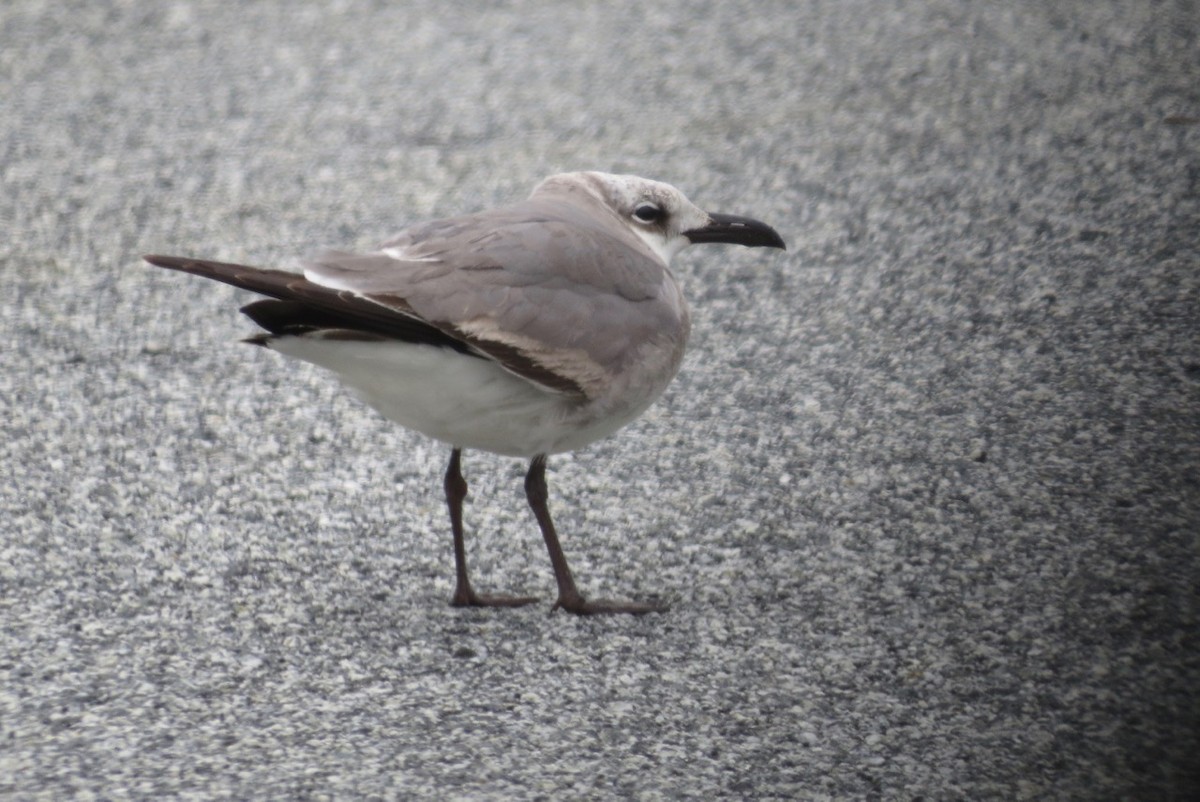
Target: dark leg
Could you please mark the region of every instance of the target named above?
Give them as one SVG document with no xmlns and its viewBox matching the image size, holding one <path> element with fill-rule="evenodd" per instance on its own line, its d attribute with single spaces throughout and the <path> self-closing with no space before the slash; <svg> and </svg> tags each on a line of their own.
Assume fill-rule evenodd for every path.
<svg viewBox="0 0 1200 802">
<path fill-rule="evenodd" d="M 552 564 L 558 588 L 558 598 L 553 609 L 561 608 L 576 614 L 626 613 L 637 614 L 667 611 L 667 606 L 647 603 L 621 602 L 604 600 L 588 601 L 579 593 L 560 545 L 548 508 L 548 493 L 545 478 L 546 455 L 538 455 L 532 461 L 524 484 L 528 502 L 533 511 L 543 535 Z"/>
<path fill-rule="evenodd" d="M 537 601 L 536 597 L 481 596 L 474 592 L 469 582 L 466 559 L 462 520 L 462 506 L 467 493 L 467 484 L 460 471 L 461 450 L 455 447 L 452 451 L 451 458 L 444 477 L 444 486 L 453 534 L 456 569 L 456 589 L 451 602 L 452 606 L 491 606 L 512 607 L 526 605 Z"/>
</svg>

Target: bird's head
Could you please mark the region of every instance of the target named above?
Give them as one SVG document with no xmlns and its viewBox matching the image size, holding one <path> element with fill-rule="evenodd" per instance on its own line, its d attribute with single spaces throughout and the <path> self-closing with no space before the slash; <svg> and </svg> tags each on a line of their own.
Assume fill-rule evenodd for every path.
<svg viewBox="0 0 1200 802">
<path fill-rule="evenodd" d="M 706 212 L 691 202 L 681 191 L 666 183 L 635 176 L 590 171 L 559 174 L 546 179 L 534 191 L 533 196 L 556 194 L 565 197 L 584 195 L 598 201 L 622 222 L 667 264 L 683 248 L 696 243 L 727 243 L 755 247 L 786 248 L 784 241 L 772 227 L 753 218 Z"/>
</svg>

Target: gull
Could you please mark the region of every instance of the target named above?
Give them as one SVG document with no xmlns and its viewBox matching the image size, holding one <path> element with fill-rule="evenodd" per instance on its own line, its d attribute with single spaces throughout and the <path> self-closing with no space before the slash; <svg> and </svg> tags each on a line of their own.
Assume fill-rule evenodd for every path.
<svg viewBox="0 0 1200 802">
<path fill-rule="evenodd" d="M 202 276 L 267 296 L 240 310 L 265 331 L 245 341 L 332 370 L 347 387 L 386 418 L 451 446 L 443 485 L 451 523 L 456 571 L 454 606 L 513 607 L 536 602 L 536 597 L 477 594 L 468 577 L 462 510 L 468 488 L 460 467 L 464 448 L 530 460 L 523 487 L 549 554 L 559 593 L 554 608 L 577 614 L 662 612 L 668 608 L 660 603 L 585 599 L 576 586 L 549 511 L 545 470 L 548 456 L 576 450 L 609 435 L 639 416 L 660 396 L 679 370 L 690 328 L 688 305 L 670 266 L 673 256 L 692 243 L 728 243 L 754 247 L 786 247 L 776 230 L 753 218 L 705 212 L 668 184 L 635 176 L 575 171 L 545 178 L 526 200 L 490 210 L 415 224 L 370 253 L 325 251 L 302 263 L 302 273 L 175 256 L 146 255 L 152 265 Z"/>
</svg>

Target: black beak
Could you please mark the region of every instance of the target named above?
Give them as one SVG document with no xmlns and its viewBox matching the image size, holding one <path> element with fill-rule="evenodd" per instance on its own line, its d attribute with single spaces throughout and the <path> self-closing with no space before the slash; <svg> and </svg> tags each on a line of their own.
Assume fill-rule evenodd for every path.
<svg viewBox="0 0 1200 802">
<path fill-rule="evenodd" d="M 772 227 L 760 221 L 751 218 L 724 214 L 710 213 L 710 222 L 703 227 L 685 231 L 684 235 L 693 243 L 722 243 L 737 244 L 750 247 L 770 247 L 786 249 L 783 239 Z"/>
</svg>

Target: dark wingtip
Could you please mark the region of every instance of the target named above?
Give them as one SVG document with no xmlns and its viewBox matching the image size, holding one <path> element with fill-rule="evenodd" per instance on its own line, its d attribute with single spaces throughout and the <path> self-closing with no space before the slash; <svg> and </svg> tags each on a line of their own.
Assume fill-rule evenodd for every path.
<svg viewBox="0 0 1200 802">
<path fill-rule="evenodd" d="M 186 270 L 188 265 L 194 262 L 195 260 L 183 257 L 157 254 L 146 254 L 141 257 L 148 264 L 165 268 L 180 270 Z"/>
</svg>

